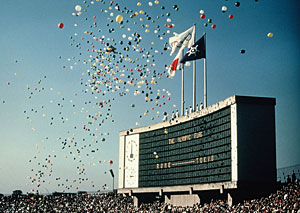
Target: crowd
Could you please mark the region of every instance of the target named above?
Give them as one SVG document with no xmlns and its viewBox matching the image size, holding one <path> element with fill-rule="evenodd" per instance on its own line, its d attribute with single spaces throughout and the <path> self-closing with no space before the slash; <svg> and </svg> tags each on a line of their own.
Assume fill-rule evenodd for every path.
<svg viewBox="0 0 300 213">
<path fill-rule="evenodd" d="M 34 195 L 0 196 L 0 212 L 6 213 L 15 212 L 97 212 L 124 212 L 128 213 L 135 212 L 186 212 L 184 213 L 193 212 L 291 212 L 300 213 L 300 185 L 298 180 L 296 182 L 283 185 L 280 189 L 266 197 L 245 201 L 242 203 L 230 206 L 224 201 L 220 200 L 213 200 L 209 203 L 203 204 L 199 204 L 189 207 L 179 207 L 157 201 L 150 204 L 142 204 L 138 207 L 134 207 L 132 197 L 120 195 L 114 193 L 92 194 L 57 194 L 44 196 L 38 195 Z"/>
</svg>

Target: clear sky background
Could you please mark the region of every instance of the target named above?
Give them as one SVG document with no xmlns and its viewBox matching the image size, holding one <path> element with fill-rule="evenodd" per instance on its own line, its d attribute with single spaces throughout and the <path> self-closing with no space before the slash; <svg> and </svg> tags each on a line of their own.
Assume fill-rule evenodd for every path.
<svg viewBox="0 0 300 213">
<path fill-rule="evenodd" d="M 0 5 L 0 186 L 0 193 L 10 193 L 17 188 L 27 192 L 77 191 L 81 190 L 94 191 L 112 188 L 112 180 L 109 172 L 112 168 L 116 175 L 115 186 L 117 185 L 118 157 L 118 133 L 122 130 L 161 122 L 164 112 L 171 113 L 180 107 L 181 72 L 177 73 L 174 79 L 167 78 L 165 65 L 169 65 L 173 59 L 168 48 L 168 40 L 174 32 L 181 33 L 196 23 L 196 40 L 206 31 L 207 42 L 208 106 L 234 95 L 272 97 L 276 98 L 276 148 L 278 168 L 299 164 L 300 160 L 300 83 L 300 31 L 299 0 L 255 1 L 241 1 L 238 8 L 234 1 L 194 0 L 160 0 L 149 5 L 149 1 L 141 0 L 138 7 L 138 1 L 119 0 L 110 5 L 110 1 L 48 0 L 35 0 L 27 1 L 19 0 L 7 1 L 1 0 Z M 192 66 L 185 68 L 185 88 L 186 106 L 192 105 Z M 203 60 L 197 60 L 197 103 L 203 102 Z M 116 47 L 115 53 L 106 53 L 107 45 Z M 117 15 L 123 15 L 123 23 L 115 23 Z M 81 15 L 75 9 L 75 5 L 81 5 Z M 205 19 L 200 19 L 200 10 L 204 10 Z M 65 25 L 62 29 L 57 28 L 60 21 Z M 222 13 L 222 6 L 227 6 L 227 11 Z M 99 69 L 96 79 L 93 75 Z M 215 29 L 210 28 L 212 24 L 216 25 Z M 233 19 L 227 18 L 232 13 Z M 273 37 L 266 36 L 271 32 Z"/>
</svg>

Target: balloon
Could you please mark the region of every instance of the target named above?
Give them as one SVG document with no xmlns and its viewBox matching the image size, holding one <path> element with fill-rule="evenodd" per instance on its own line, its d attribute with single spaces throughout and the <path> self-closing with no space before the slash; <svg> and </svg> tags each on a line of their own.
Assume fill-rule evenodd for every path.
<svg viewBox="0 0 300 213">
<path fill-rule="evenodd" d="M 212 29 L 215 29 L 216 27 L 215 23 L 214 25 L 213 23 L 211 26 Z"/>
<path fill-rule="evenodd" d="M 204 19 L 206 17 L 205 14 L 201 14 L 200 17 L 202 19 Z"/>
<path fill-rule="evenodd" d="M 141 3 L 139 2 L 138 1 L 137 6 L 141 6 Z"/>
<path fill-rule="evenodd" d="M 273 33 L 270 32 L 266 35 L 269 37 L 273 37 Z"/>
<path fill-rule="evenodd" d="M 114 163 L 113 162 L 111 159 L 109 162 L 110 165 Z"/>
<path fill-rule="evenodd" d="M 81 7 L 80 5 L 76 5 L 75 8 L 76 11 L 79 12 L 80 12 L 82 8 Z"/>
<path fill-rule="evenodd" d="M 116 22 L 119 23 L 121 23 L 123 20 L 123 16 L 122 15 L 118 15 L 116 18 Z"/>
<path fill-rule="evenodd" d="M 229 17 L 229 19 L 233 19 L 233 15 L 231 14 L 227 17 Z"/>
<path fill-rule="evenodd" d="M 200 10 L 200 14 L 204 14 L 204 10 Z"/>
<path fill-rule="evenodd" d="M 208 23 L 212 23 L 212 19 L 208 19 Z"/>
<path fill-rule="evenodd" d="M 222 6 L 222 12 L 226 12 L 227 11 L 227 7 L 226 6 Z"/>
<path fill-rule="evenodd" d="M 240 2 L 235 2 L 235 6 L 238 7 L 240 6 Z"/>
<path fill-rule="evenodd" d="M 243 48 L 241 51 L 240 49 L 240 53 L 243 54 L 246 52 Z"/>
<path fill-rule="evenodd" d="M 153 3 L 158 4 L 159 4 L 159 1 L 157 0 Z"/>
<path fill-rule="evenodd" d="M 151 2 L 148 3 L 149 6 L 153 6 L 153 3 Z"/>
<path fill-rule="evenodd" d="M 63 23 L 59 23 L 58 26 L 58 28 L 62 29 L 64 26 L 64 24 Z"/>
</svg>

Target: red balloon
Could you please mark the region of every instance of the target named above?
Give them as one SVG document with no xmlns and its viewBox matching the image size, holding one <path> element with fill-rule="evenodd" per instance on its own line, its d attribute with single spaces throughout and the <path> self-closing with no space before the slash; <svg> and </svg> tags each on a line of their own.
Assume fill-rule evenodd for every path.
<svg viewBox="0 0 300 213">
<path fill-rule="evenodd" d="M 64 26 L 64 24 L 63 23 L 59 23 L 58 26 L 58 28 L 62 29 Z"/>
<path fill-rule="evenodd" d="M 212 29 L 215 29 L 216 27 L 215 23 L 214 25 L 213 23 L 211 26 Z"/>
<path fill-rule="evenodd" d="M 113 161 L 111 160 L 110 159 L 109 164 L 113 164 Z"/>
<path fill-rule="evenodd" d="M 203 19 L 206 17 L 205 14 L 201 14 L 200 18 Z"/>
<path fill-rule="evenodd" d="M 227 17 L 229 17 L 229 19 L 233 19 L 233 15 L 231 14 Z"/>
</svg>

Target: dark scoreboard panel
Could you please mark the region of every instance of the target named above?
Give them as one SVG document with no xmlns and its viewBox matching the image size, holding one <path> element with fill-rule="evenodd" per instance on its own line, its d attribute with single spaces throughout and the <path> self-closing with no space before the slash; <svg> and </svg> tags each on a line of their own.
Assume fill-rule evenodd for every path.
<svg viewBox="0 0 300 213">
<path fill-rule="evenodd" d="M 142 133 L 139 136 L 139 187 L 145 187 L 168 186 L 196 184 L 231 181 L 231 123 L 230 106 L 202 117 L 198 118 L 182 123 L 168 127 Z"/>
</svg>

